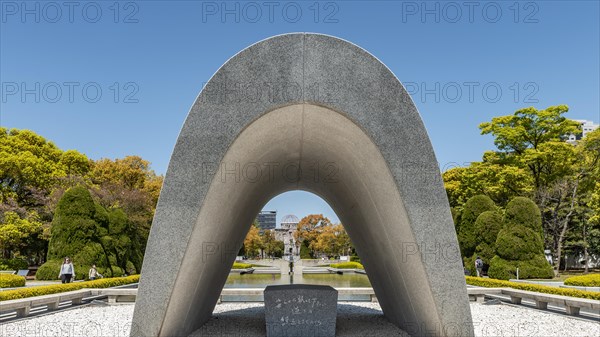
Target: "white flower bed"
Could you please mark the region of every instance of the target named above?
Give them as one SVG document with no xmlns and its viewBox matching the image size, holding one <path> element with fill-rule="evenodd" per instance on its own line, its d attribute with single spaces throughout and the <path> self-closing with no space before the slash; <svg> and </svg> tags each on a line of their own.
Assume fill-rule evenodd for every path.
<svg viewBox="0 0 600 337">
<path fill-rule="evenodd" d="M 89 306 L 51 313 L 7 323 L 0 324 L 0 336 L 12 337 L 41 336 L 49 337 L 54 336 L 129 336 L 133 311 L 132 303 L 107 306 Z M 595 337 L 600 336 L 600 323 L 593 321 L 537 310 L 509 305 L 485 305 L 471 302 L 471 307 L 476 336 L 591 336 Z M 200 330 L 194 336 L 217 335 L 222 336 L 261 336 L 264 332 L 264 312 L 262 303 L 222 303 L 215 308 L 215 316 Z M 405 336 L 407 335 L 385 320 L 381 315 L 380 306 L 376 303 L 362 302 L 346 303 L 339 305 L 338 313 L 337 336 Z"/>
</svg>

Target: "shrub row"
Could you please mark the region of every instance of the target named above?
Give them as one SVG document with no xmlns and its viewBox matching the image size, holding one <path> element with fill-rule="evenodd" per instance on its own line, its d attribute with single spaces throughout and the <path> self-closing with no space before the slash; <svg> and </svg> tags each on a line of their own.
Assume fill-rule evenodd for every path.
<svg viewBox="0 0 600 337">
<path fill-rule="evenodd" d="M 470 285 L 485 287 L 507 287 L 522 290 L 566 296 L 591 299 L 600 300 L 600 292 L 585 291 L 574 289 L 568 289 L 534 284 L 513 282 L 493 279 L 466 276 L 466 283 Z"/>
<path fill-rule="evenodd" d="M 239 263 L 235 262 L 232 267 L 232 269 L 247 269 L 252 267 L 253 266 L 252 264 L 244 263 Z"/>
<path fill-rule="evenodd" d="M 0 270 L 23 270 L 28 268 L 28 263 L 26 259 L 20 258 L 14 258 L 10 259 L 0 259 Z"/>
<path fill-rule="evenodd" d="M 16 275 L 8 274 L 0 274 L 0 288 L 6 288 L 21 287 L 25 285 L 25 277 Z"/>
<path fill-rule="evenodd" d="M 131 275 L 133 276 L 118 278 L 109 278 L 90 281 L 51 285 L 31 287 L 0 292 L 0 302 L 3 301 L 31 297 L 65 292 L 88 288 L 106 288 L 128 284 L 139 282 L 139 275 Z"/>
<path fill-rule="evenodd" d="M 588 275 L 576 276 L 567 278 L 564 282 L 565 285 L 575 286 L 592 287 L 600 287 L 600 274 L 590 274 Z"/>
<path fill-rule="evenodd" d="M 361 263 L 355 262 L 343 262 L 341 263 L 331 264 L 330 266 L 331 268 L 342 269 L 364 269 L 363 265 Z"/>
</svg>

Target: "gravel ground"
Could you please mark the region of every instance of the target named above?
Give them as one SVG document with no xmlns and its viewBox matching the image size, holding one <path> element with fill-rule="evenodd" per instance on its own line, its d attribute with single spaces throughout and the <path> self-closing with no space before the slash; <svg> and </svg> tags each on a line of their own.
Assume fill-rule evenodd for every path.
<svg viewBox="0 0 600 337">
<path fill-rule="evenodd" d="M 0 336 L 45 336 L 129 336 L 130 327 L 133 311 L 133 304 L 118 304 L 120 305 L 100 306 L 92 305 L 0 324 Z M 499 305 L 486 305 L 471 303 L 476 336 L 591 336 L 595 337 L 600 336 L 600 322 L 585 320 L 549 312 L 503 304 Z M 213 317 L 202 328 L 190 336 L 196 337 L 203 336 L 240 337 L 265 336 L 265 330 L 263 303 L 224 303 L 216 306 Z M 346 303 L 338 305 L 337 336 L 406 336 L 408 335 L 384 319 L 377 303 L 362 302 Z"/>
</svg>

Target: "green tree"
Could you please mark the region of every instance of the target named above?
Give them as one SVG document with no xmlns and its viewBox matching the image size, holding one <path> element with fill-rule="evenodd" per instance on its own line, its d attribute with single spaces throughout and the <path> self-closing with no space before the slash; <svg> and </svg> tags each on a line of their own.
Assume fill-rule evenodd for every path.
<svg viewBox="0 0 600 337">
<path fill-rule="evenodd" d="M 36 190 L 48 191 L 57 180 L 57 178 L 63 176 L 65 171 L 61 170 L 60 160 L 62 152 L 52 143 L 47 141 L 42 137 L 29 130 L 23 130 L 0 128 L 0 200 L 5 201 L 10 198 L 15 199 L 20 206 L 40 206 L 40 199 L 36 197 Z"/>
<path fill-rule="evenodd" d="M 312 253 L 309 247 L 308 246 L 308 242 L 306 241 L 302 241 L 300 244 L 300 258 L 303 259 L 311 259 L 315 257 Z"/>
<path fill-rule="evenodd" d="M 3 254 L 3 257 L 7 259 L 13 257 L 14 253 L 19 253 L 19 255 L 23 255 L 27 248 L 27 244 L 32 238 L 43 235 L 43 228 L 42 224 L 39 220 L 37 213 L 33 212 L 25 218 L 21 218 L 16 212 L 7 212 L 2 215 L 0 222 L 0 250 Z"/>
<path fill-rule="evenodd" d="M 61 154 L 59 162 L 62 166 L 63 170 L 67 176 L 86 176 L 89 172 L 92 165 L 92 161 L 82 154 L 75 150 L 67 150 Z"/>
<path fill-rule="evenodd" d="M 460 208 L 470 198 L 474 196 L 483 194 L 488 196 L 497 204 L 504 207 L 510 200 L 516 196 L 529 194 L 532 190 L 531 179 L 527 171 L 522 168 L 511 165 L 506 165 L 500 162 L 493 152 L 486 152 L 482 162 L 474 162 L 466 167 L 458 167 L 450 169 L 443 173 L 444 184 L 448 197 L 451 206 Z"/>
<path fill-rule="evenodd" d="M 283 251 L 285 246 L 284 242 L 276 239 L 273 231 L 269 230 L 265 230 L 262 235 L 262 239 L 261 239 L 265 254 L 270 257 L 282 257 L 284 253 Z"/>
<path fill-rule="evenodd" d="M 580 134 L 579 124 L 562 116 L 569 110 L 566 105 L 547 107 L 545 110 L 538 110 L 532 107 L 521 109 L 511 115 L 496 117 L 490 122 L 483 123 L 479 126 L 483 135 L 490 134 L 494 136 L 494 143 L 507 161 L 511 161 L 518 166 L 523 165 L 528 168 L 532 176 L 536 192 L 550 181 L 549 177 L 557 174 L 553 166 L 556 162 L 548 161 L 548 150 L 564 143 L 570 134 Z M 549 146 L 548 142 L 554 144 Z M 566 146 L 561 148 L 565 150 Z"/>
</svg>

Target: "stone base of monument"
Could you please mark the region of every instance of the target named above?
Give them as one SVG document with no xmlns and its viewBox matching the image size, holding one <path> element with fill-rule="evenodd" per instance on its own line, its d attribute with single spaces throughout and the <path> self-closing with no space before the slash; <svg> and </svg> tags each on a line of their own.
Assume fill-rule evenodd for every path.
<svg viewBox="0 0 600 337">
<path fill-rule="evenodd" d="M 290 337 L 334 337 L 336 328 L 337 307 L 338 291 L 329 286 L 296 284 L 282 285 L 267 286 L 264 293 L 265 314 L 267 337 L 279 337 L 283 336 Z"/>
</svg>

